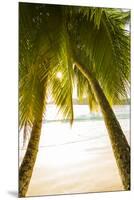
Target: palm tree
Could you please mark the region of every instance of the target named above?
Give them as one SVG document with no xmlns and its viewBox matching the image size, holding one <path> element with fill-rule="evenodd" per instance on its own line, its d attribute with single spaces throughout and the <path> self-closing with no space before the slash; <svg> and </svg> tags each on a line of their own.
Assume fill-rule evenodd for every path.
<svg viewBox="0 0 134 200">
<path fill-rule="evenodd" d="M 20 37 L 19 44 L 20 48 L 19 63 L 19 73 L 20 77 L 19 84 L 19 119 L 20 129 L 24 128 L 24 134 L 26 134 L 26 126 L 30 126 L 32 130 L 30 138 L 25 155 L 21 164 L 19 171 L 19 196 L 23 197 L 26 195 L 32 174 L 36 159 L 37 155 L 41 132 L 42 120 L 45 110 L 47 98 L 47 89 L 52 92 L 53 98 L 55 102 L 59 107 L 63 114 L 65 118 L 69 119 L 71 124 L 73 120 L 72 86 L 71 70 L 69 68 L 69 60 L 66 53 L 67 51 L 67 46 L 65 42 L 65 36 L 61 37 L 61 35 L 56 38 L 54 36 L 59 34 L 62 27 L 60 9 L 56 9 L 50 6 L 42 6 L 38 5 L 21 3 L 20 6 Z M 64 79 L 58 80 L 56 76 L 58 71 L 62 72 Z"/>
<path fill-rule="evenodd" d="M 123 29 L 126 21 L 127 17 L 126 13 L 121 15 L 121 11 L 116 12 L 106 11 L 102 9 L 100 11 L 90 15 L 87 20 L 82 18 L 78 17 L 79 21 L 76 26 L 81 27 L 80 29 L 76 27 L 77 33 L 70 31 L 72 40 L 71 44 L 73 44 L 73 52 L 75 60 L 74 64 L 80 71 L 88 81 L 87 90 L 89 90 L 89 84 L 90 86 L 90 97 L 93 96 L 92 98 L 95 104 L 99 105 L 102 112 L 113 150 L 119 170 L 121 178 L 123 183 L 124 189 L 129 190 L 130 188 L 130 148 L 121 128 L 119 123 L 111 107 L 110 103 L 120 103 L 121 98 L 126 98 L 127 94 L 127 90 L 129 86 L 129 75 L 130 71 L 129 58 L 130 54 L 129 49 L 129 36 L 127 32 Z M 98 19 L 96 23 L 94 23 L 96 17 Z M 94 18 L 91 20 L 90 18 Z"/>
<path fill-rule="evenodd" d="M 26 195 L 32 174 L 37 155 L 41 131 L 42 120 L 46 105 L 47 97 L 47 91 L 51 91 L 54 101 L 61 111 L 66 119 L 70 119 L 71 125 L 73 121 L 73 109 L 72 94 L 73 84 L 77 77 L 78 94 L 81 99 L 84 90 L 86 91 L 91 108 L 99 104 L 103 114 L 113 146 L 117 162 L 125 189 L 129 189 L 130 185 L 130 171 L 129 167 L 130 163 L 129 147 L 126 140 L 108 101 L 113 102 L 119 101 L 120 97 L 126 93 L 126 84 L 128 80 L 129 72 L 129 64 L 128 37 L 124 35 L 124 31 L 110 35 L 111 22 L 116 24 L 112 28 L 113 32 L 117 30 L 117 24 L 120 31 L 128 15 L 123 16 L 121 12 L 117 13 L 113 11 L 104 9 L 80 8 L 61 6 L 55 6 L 36 4 L 30 4 L 20 3 L 20 41 L 19 70 L 20 68 L 19 92 L 20 128 L 27 127 L 24 125 L 31 126 L 31 135 L 27 149 L 19 171 L 19 196 L 21 197 Z M 62 72 L 63 78 L 60 80 L 56 78 L 57 72 Z M 113 46 L 113 40 L 118 40 L 118 47 Z M 121 158 L 122 154 L 121 152 L 122 148 L 125 153 L 125 157 Z M 117 54 L 122 55 L 121 59 L 114 55 Z M 125 139 L 121 140 L 120 139 L 117 146 L 117 141 L 120 137 Z M 115 68 L 117 73 L 120 73 L 120 77 L 114 72 Z M 112 82 L 114 74 L 116 83 Z M 114 125 L 114 121 L 118 128 L 115 130 Z M 78 68 L 73 70 L 73 64 Z M 116 134 L 119 130 L 121 137 Z M 106 76 L 108 72 L 112 72 L 107 77 Z M 122 41 L 127 45 L 121 45 Z M 101 46 L 103 48 L 101 52 L 99 50 Z M 120 61 L 119 67 L 116 63 Z M 107 68 L 111 65 L 111 69 Z M 113 124 L 110 126 L 107 124 Z"/>
</svg>

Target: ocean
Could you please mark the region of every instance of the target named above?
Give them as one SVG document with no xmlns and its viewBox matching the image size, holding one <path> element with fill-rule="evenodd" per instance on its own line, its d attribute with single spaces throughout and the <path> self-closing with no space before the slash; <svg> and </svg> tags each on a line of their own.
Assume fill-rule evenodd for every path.
<svg viewBox="0 0 134 200">
<path fill-rule="evenodd" d="M 62 120 L 62 117 L 55 105 L 48 105 L 42 126 L 42 130 L 39 148 L 41 149 L 44 148 L 50 149 L 49 158 L 53 147 L 57 147 L 60 149 L 62 146 L 62 151 L 67 148 L 72 149 L 72 155 L 73 153 L 75 158 L 79 154 L 83 159 L 86 154 L 89 150 L 92 154 L 95 148 L 97 153 L 102 153 L 107 147 L 109 139 L 108 135 L 103 118 L 101 112 L 95 113 L 91 113 L 87 105 L 74 105 L 74 121 L 72 127 L 68 121 Z M 121 106 L 114 106 L 113 109 L 127 139 L 130 144 L 130 105 L 123 105 Z M 25 146 L 23 146 L 22 137 L 21 133 L 20 142 L 20 148 L 25 150 Z M 63 154 L 68 156 L 68 150 Z M 71 158 L 70 157 L 66 158 L 66 160 Z M 55 154 L 53 158 L 55 160 Z M 59 149 L 58 154 L 59 155 Z"/>
<path fill-rule="evenodd" d="M 100 138 L 104 137 L 107 131 L 106 130 L 105 126 L 101 112 L 95 113 L 91 113 L 88 106 L 86 105 L 75 105 L 73 106 L 74 112 L 74 121 L 72 126 L 71 127 L 69 121 L 62 120 L 62 117 L 60 113 L 58 113 L 58 109 L 53 105 L 48 105 L 47 107 L 46 114 L 43 121 L 42 134 L 42 138 L 40 143 L 40 147 L 52 145 L 61 145 L 68 144 L 74 142 L 82 142 L 87 140 L 91 140 L 94 138 Z M 128 133 L 130 129 L 130 106 L 126 105 L 124 106 L 114 106 L 113 109 L 115 113 L 117 118 L 119 121 L 124 133 Z M 46 138 L 47 135 L 47 140 Z"/>
</svg>

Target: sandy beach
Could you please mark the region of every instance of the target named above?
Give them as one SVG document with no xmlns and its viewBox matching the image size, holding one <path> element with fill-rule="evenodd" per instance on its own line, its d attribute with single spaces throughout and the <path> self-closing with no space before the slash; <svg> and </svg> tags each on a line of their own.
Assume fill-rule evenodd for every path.
<svg viewBox="0 0 134 200">
<path fill-rule="evenodd" d="M 131 9 L 127 8 L 108 8 L 75 6 L 33 3 L 19 2 L 19 9 L 19 83 L 19 105 L 18 121 L 19 137 L 19 197 L 30 197 L 54 195 L 75 194 L 130 190 L 130 161 L 131 157 L 130 134 L 131 104 L 131 66 L 130 59 L 131 47 L 130 43 L 131 35 Z"/>
<path fill-rule="evenodd" d="M 118 172 L 112 153 L 110 151 L 108 152 L 104 152 L 104 156 L 97 156 L 97 159 L 89 156 L 89 159 L 77 162 L 77 163 L 66 164 L 66 165 L 62 164 L 62 159 L 61 157 L 61 162 L 60 164 L 56 164 L 56 166 L 44 165 L 39 166 L 41 167 L 35 167 L 35 168 L 29 189 L 27 195 L 27 196 L 46 195 L 59 194 L 76 193 L 93 192 L 108 191 L 112 191 L 123 190 L 122 184 Z M 45 152 L 43 149 L 42 154 L 43 155 L 44 154 L 45 156 Z M 102 159 L 106 160 L 102 162 Z"/>
<path fill-rule="evenodd" d="M 123 187 L 114 156 L 112 150 L 109 138 L 104 123 L 104 121 L 99 119 L 100 120 L 75 121 L 71 129 L 69 123 L 56 122 L 54 123 L 45 123 L 43 124 L 39 150 L 30 185 L 26 196 L 50 195 L 59 194 L 80 193 L 95 192 L 116 191 L 123 190 Z M 129 143 L 130 143 L 130 139 L 129 126 L 130 125 L 128 117 L 122 117 L 119 121 L 125 133 Z M 20 150 L 20 163 L 25 152 L 24 148 L 23 150 Z M 123 111 L 121 110 L 119 114 Z"/>
</svg>

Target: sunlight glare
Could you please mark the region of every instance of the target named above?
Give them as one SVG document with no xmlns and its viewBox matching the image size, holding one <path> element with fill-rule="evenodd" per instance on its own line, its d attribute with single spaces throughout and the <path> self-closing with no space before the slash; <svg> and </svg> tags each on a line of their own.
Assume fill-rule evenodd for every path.
<svg viewBox="0 0 134 200">
<path fill-rule="evenodd" d="M 56 75 L 57 77 L 57 78 L 61 80 L 62 78 L 62 74 L 59 70 L 59 73 L 58 71 Z"/>
</svg>

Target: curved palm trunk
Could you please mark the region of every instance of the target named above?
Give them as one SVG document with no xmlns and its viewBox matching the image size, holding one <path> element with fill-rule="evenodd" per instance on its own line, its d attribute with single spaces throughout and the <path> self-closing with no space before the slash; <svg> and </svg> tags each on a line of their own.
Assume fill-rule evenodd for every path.
<svg viewBox="0 0 134 200">
<path fill-rule="evenodd" d="M 86 69 L 82 66 L 79 64 L 77 63 L 75 64 L 83 74 L 88 80 L 91 86 L 92 87 L 97 100 L 100 106 L 104 119 L 108 132 L 111 142 L 113 151 L 122 181 L 123 185 L 125 190 L 130 190 L 130 147 L 125 137 L 118 121 L 111 107 L 98 82 L 93 76 L 90 72 L 90 71 Z"/>
<path fill-rule="evenodd" d="M 40 139 L 41 131 L 42 122 L 43 110 L 40 114 L 40 119 L 36 120 L 34 123 L 32 130 L 31 135 L 27 149 L 27 150 L 24 157 L 21 165 L 19 171 L 19 197 L 25 197 L 26 193 L 27 192 L 30 181 L 32 174 L 36 159 L 37 156 L 39 143 Z"/>
</svg>

